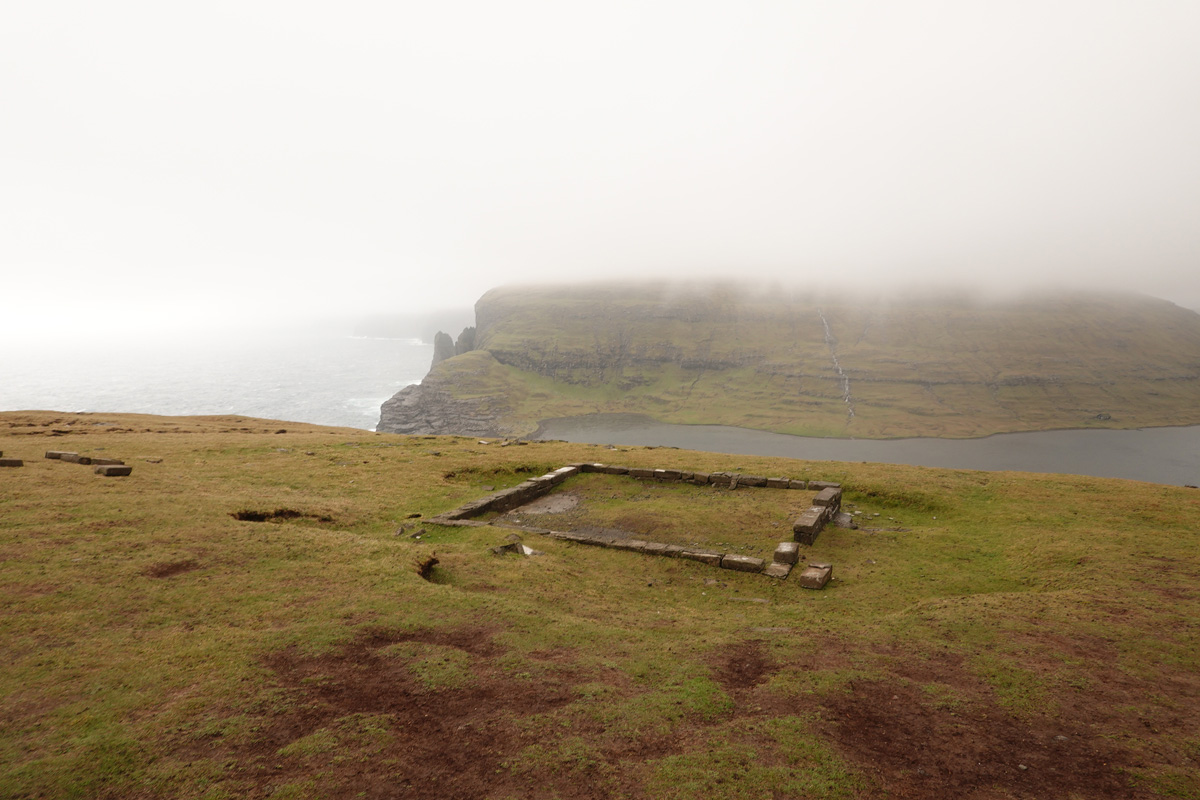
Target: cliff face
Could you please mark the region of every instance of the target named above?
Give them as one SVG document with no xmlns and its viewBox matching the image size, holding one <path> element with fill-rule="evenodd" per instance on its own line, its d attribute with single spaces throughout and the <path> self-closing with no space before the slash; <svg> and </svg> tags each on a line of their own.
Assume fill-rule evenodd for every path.
<svg viewBox="0 0 1200 800">
<path fill-rule="evenodd" d="M 533 431 L 540 419 L 596 412 L 634 412 L 673 422 L 722 424 L 824 436 L 979 436 L 997 432 L 1072 427 L 1122 427 L 1200 423 L 1200 315 L 1153 298 L 1080 295 L 1026 298 L 1020 302 L 981 303 L 962 297 L 849 298 L 804 291 L 747 292 L 728 285 L 686 289 L 646 286 L 567 286 L 492 290 L 477 302 L 473 349 L 437 364 L 407 406 L 406 427 L 437 418 L 440 432 Z M 386 412 L 380 430 L 400 430 Z"/>
<path fill-rule="evenodd" d="M 377 431 L 418 435 L 457 435 L 493 437 L 510 435 L 511 431 L 499 422 L 507 409 L 492 398 L 458 398 L 435 376 L 430 375 L 420 384 L 406 387 L 383 403 Z"/>
<path fill-rule="evenodd" d="M 430 371 L 420 384 L 408 386 L 383 403 L 377 431 L 419 435 L 460 435 L 490 437 L 514 435 L 515 431 L 502 421 L 513 411 L 501 394 L 484 391 L 470 393 L 470 387 L 482 377 L 486 380 L 488 368 L 494 363 L 486 353 L 472 353 L 476 329 L 467 327 L 456 342 L 447 334 L 439 331 L 435 339 L 435 352 Z"/>
</svg>

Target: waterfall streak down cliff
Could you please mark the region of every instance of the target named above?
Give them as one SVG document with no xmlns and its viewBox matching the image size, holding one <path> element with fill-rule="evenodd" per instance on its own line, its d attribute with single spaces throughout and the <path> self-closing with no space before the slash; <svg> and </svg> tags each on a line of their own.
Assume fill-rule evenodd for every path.
<svg viewBox="0 0 1200 800">
<path fill-rule="evenodd" d="M 855 413 L 850 390 L 849 378 L 841 366 L 836 351 L 837 340 L 833 337 L 830 327 L 822 309 L 817 310 L 824 327 L 824 340 L 829 349 L 831 359 L 835 369 L 842 383 L 843 393 L 843 399 L 848 409 L 847 423 L 853 419 Z"/>
</svg>

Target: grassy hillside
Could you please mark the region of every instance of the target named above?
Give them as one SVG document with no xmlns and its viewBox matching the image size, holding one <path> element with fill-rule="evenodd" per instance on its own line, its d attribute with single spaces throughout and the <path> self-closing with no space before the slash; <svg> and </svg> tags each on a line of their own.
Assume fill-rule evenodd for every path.
<svg viewBox="0 0 1200 800">
<path fill-rule="evenodd" d="M 1200 423 L 1200 314 L 1147 297 L 1067 295 L 985 303 L 961 296 L 858 297 L 785 289 L 756 293 L 725 286 L 683 290 L 660 286 L 577 285 L 493 290 L 477 303 L 478 349 L 438 365 L 428 381 L 458 397 L 492 398 L 503 411 L 499 429 L 529 433 L 541 419 L 599 412 L 634 412 L 667 422 L 725 424 L 794 434 L 880 438 L 915 436 L 962 437 L 1051 428 L 1132 427 Z"/>
<path fill-rule="evenodd" d="M 606 449 L 554 442 L 505 447 L 462 438 L 407 437 L 238 418 L 185 418 L 11 412 L 0 414 L 0 449 L 26 466 L 0 470 L 0 797 L 838 798 L 1107 798 L 1200 797 L 1200 491 L 1116 480 L 733 457 L 665 449 Z M 561 464 L 578 460 L 840 480 L 863 530 L 826 529 L 809 555 L 833 563 L 835 580 L 823 592 L 690 562 L 593 548 L 526 535 L 541 557 L 495 556 L 505 529 L 422 526 L 422 519 Z M 787 519 L 791 492 L 673 486 L 646 502 L 614 483 L 609 500 L 631 506 L 628 516 L 598 508 L 613 525 L 650 526 L 686 508 L 697 536 L 785 538 L 771 522 Z M 86 467 L 41 458 L 48 448 L 124 459 L 135 467 L 128 478 L 103 478 Z M 570 481 L 557 490 L 601 505 L 608 487 Z M 748 497 L 761 498 L 741 525 L 728 522 Z M 413 565 L 435 555 L 439 562 L 425 581 Z M 234 518 L 249 510 L 265 521 Z"/>
</svg>

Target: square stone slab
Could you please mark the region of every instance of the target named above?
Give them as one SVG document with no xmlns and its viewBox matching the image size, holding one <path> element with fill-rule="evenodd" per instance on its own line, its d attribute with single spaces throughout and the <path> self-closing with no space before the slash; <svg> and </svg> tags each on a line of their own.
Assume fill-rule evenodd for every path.
<svg viewBox="0 0 1200 800">
<path fill-rule="evenodd" d="M 767 576 L 779 579 L 786 579 L 790 573 L 793 565 L 776 561 L 764 567 L 762 574 Z"/>
<path fill-rule="evenodd" d="M 721 559 L 720 566 L 723 568 L 738 571 L 757 573 L 762 571 L 764 564 L 763 559 L 748 556 L 731 554 L 727 554 Z"/>
<path fill-rule="evenodd" d="M 773 557 L 773 562 L 789 565 L 795 565 L 799 559 L 799 543 L 794 541 L 789 542 L 785 541 L 778 544 Z"/>
<path fill-rule="evenodd" d="M 827 509 L 823 507 L 813 506 L 801 514 L 793 525 L 794 541 L 805 544 L 812 545 L 825 524 Z"/>
<path fill-rule="evenodd" d="M 684 548 L 680 553 L 678 557 L 697 561 L 712 566 L 720 566 L 723 555 L 721 552 L 692 548 Z"/>
<path fill-rule="evenodd" d="M 813 502 L 813 506 L 829 507 L 835 510 L 839 509 L 842 495 L 842 492 L 840 488 L 827 487 L 820 490 L 814 498 Z"/>
<path fill-rule="evenodd" d="M 831 578 L 832 572 L 832 565 L 825 563 L 815 563 L 809 565 L 800 575 L 800 585 L 805 588 L 816 589 L 823 589 Z"/>
</svg>

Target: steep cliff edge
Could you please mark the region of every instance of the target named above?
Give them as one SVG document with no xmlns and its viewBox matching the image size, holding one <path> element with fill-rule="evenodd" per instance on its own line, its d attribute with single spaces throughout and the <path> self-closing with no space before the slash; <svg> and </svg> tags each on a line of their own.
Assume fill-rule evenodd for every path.
<svg viewBox="0 0 1200 800">
<path fill-rule="evenodd" d="M 440 347 L 435 344 L 435 352 L 430 371 L 420 384 L 407 386 L 382 404 L 377 431 L 408 434 L 433 435 L 503 436 L 516 435 L 523 432 L 504 422 L 514 409 L 502 394 L 488 391 L 503 378 L 496 374 L 498 365 L 488 352 L 472 350 L 476 331 L 471 327 L 464 330 L 456 343 L 448 334 L 437 332 Z"/>
<path fill-rule="evenodd" d="M 997 432 L 1086 427 L 1127 427 L 1200 423 L 1200 315 L 1154 298 L 1093 295 L 1039 296 L 1018 301 L 983 303 L 961 296 L 855 297 L 799 291 L 750 292 L 731 285 L 708 285 L 685 289 L 663 285 L 580 285 L 492 290 L 477 302 L 473 349 L 437 363 L 420 387 L 410 387 L 385 404 L 379 431 L 513 435 L 533 432 L 541 419 L 599 412 L 634 412 L 671 422 L 724 424 L 807 435 L 876 437 L 985 435 Z"/>
</svg>

